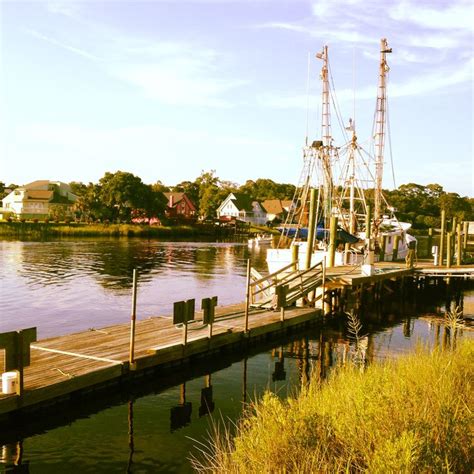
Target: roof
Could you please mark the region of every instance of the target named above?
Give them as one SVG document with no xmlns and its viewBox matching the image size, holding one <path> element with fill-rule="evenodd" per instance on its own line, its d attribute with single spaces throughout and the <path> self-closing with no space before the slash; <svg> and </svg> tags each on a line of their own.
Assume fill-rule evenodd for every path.
<svg viewBox="0 0 474 474">
<path fill-rule="evenodd" d="M 37 190 L 31 189 L 29 190 L 28 190 L 26 195 L 26 199 L 44 200 L 48 201 L 52 198 L 53 194 L 53 191 L 47 190 Z"/>
<path fill-rule="evenodd" d="M 282 213 L 284 210 L 282 201 L 279 199 L 269 199 L 264 201 L 263 201 L 262 205 L 265 210 L 268 214 L 273 214 L 277 215 Z"/>
<path fill-rule="evenodd" d="M 182 198 L 183 200 L 184 192 L 163 192 L 164 196 L 168 199 L 169 202 L 171 196 L 173 199 L 173 203 L 175 204 L 181 200 Z"/>
<path fill-rule="evenodd" d="M 240 211 L 244 210 L 248 212 L 252 212 L 253 211 L 252 200 L 249 196 L 243 193 L 232 193 L 232 194 L 235 198 L 231 199 L 236 207 Z"/>
<path fill-rule="evenodd" d="M 173 207 L 177 205 L 182 199 L 186 200 L 191 208 L 195 210 L 195 205 L 187 195 L 185 192 L 163 192 L 164 197 L 165 196 L 169 203 L 171 196 L 173 200 Z"/>
<path fill-rule="evenodd" d="M 48 180 L 37 180 L 20 187 L 27 189 L 35 189 L 50 185 L 50 181 Z"/>
</svg>

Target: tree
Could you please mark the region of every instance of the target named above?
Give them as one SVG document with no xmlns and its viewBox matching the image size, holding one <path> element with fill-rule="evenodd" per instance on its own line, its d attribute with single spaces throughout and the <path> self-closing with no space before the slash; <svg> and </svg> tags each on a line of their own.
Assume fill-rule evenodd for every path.
<svg viewBox="0 0 474 474">
<path fill-rule="evenodd" d="M 440 198 L 440 205 L 441 209 L 445 210 L 447 216 L 455 217 L 455 216 L 461 220 L 467 220 L 473 218 L 472 207 L 469 201 L 465 198 L 460 197 L 457 193 L 444 193 Z"/>
<path fill-rule="evenodd" d="M 295 186 L 290 184 L 282 184 L 276 183 L 270 179 L 264 179 L 260 178 L 255 181 L 251 180 L 247 180 L 245 184 L 238 189 L 239 192 L 249 195 L 252 200 L 263 201 L 269 199 L 278 199 L 285 200 L 292 199 L 295 191 Z"/>
<path fill-rule="evenodd" d="M 130 221 L 132 208 L 145 208 L 149 198 L 150 188 L 144 184 L 140 178 L 128 172 L 117 171 L 116 173 L 106 172 L 104 176 L 99 181 L 101 188 L 100 195 L 102 202 L 107 209 L 111 220 Z"/>
<path fill-rule="evenodd" d="M 159 179 L 156 183 L 151 185 L 152 190 L 156 192 L 161 192 L 161 193 L 170 191 L 170 187 L 164 185 Z"/>
<path fill-rule="evenodd" d="M 197 178 L 195 182 L 199 188 L 199 213 L 202 218 L 215 218 L 217 209 L 221 203 L 229 193 L 236 190 L 233 183 L 221 181 L 215 174 L 215 169 L 207 172 L 202 171 L 201 175 Z"/>
</svg>

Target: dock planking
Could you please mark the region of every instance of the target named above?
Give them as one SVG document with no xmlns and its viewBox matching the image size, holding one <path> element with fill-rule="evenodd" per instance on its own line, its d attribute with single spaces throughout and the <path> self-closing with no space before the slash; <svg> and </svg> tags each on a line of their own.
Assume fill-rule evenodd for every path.
<svg viewBox="0 0 474 474">
<path fill-rule="evenodd" d="M 286 307 L 283 320 L 280 311 L 254 309 L 249 313 L 248 332 L 245 331 L 245 303 L 222 307 L 216 307 L 216 317 L 213 325 L 212 338 L 209 338 L 209 327 L 202 322 L 202 312 L 196 311 L 194 320 L 188 323 L 187 344 L 183 345 L 183 326 L 173 325 L 171 316 L 158 316 L 136 321 L 134 360 L 133 364 L 129 364 L 130 336 L 130 323 L 119 324 L 41 340 L 31 344 L 31 362 L 24 370 L 24 391 L 21 396 L 0 394 L 0 420 L 19 410 L 32 409 L 51 404 L 79 392 L 92 390 L 141 375 L 149 369 L 192 363 L 194 357 L 210 356 L 222 350 L 237 350 L 263 337 L 284 332 L 293 326 L 306 324 L 321 320 L 322 310 L 312 307 Z M 327 291 L 337 288 L 346 287 L 368 286 L 384 280 L 395 280 L 434 268 L 431 263 L 421 262 L 414 269 L 392 262 L 380 262 L 375 265 L 375 273 L 369 276 L 361 274 L 360 267 L 336 267 L 327 269 L 325 286 Z M 4 351 L 0 350 L 0 368 L 4 362 Z M 474 268 L 463 268 L 472 277 Z"/>
<path fill-rule="evenodd" d="M 249 331 L 245 334 L 245 319 L 242 304 L 217 308 L 212 339 L 208 338 L 208 328 L 199 318 L 188 324 L 188 338 L 186 346 L 182 343 L 182 327 L 173 325 L 170 317 L 154 317 L 137 321 L 136 329 L 134 365 L 129 364 L 130 325 L 125 323 L 42 340 L 31 344 L 31 364 L 24 369 L 24 392 L 22 396 L 0 394 L 0 416 L 22 409 L 44 405 L 76 392 L 89 389 L 136 375 L 148 368 L 179 364 L 188 361 L 193 356 L 203 355 L 235 344 L 239 346 L 259 337 L 284 330 L 293 326 L 317 319 L 321 312 L 314 308 L 288 308 L 285 312 L 285 321 L 280 321 L 280 311 L 252 311 L 249 316 Z M 4 352 L 0 350 L 0 366 L 3 366 Z"/>
</svg>

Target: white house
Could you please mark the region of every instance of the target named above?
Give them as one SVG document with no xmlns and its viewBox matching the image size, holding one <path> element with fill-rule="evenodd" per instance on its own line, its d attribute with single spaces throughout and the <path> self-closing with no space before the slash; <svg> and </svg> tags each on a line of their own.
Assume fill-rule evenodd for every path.
<svg viewBox="0 0 474 474">
<path fill-rule="evenodd" d="M 3 211 L 20 218 L 32 219 L 33 218 L 43 218 L 48 216 L 49 210 L 51 204 L 63 205 L 67 208 L 71 207 L 77 199 L 76 195 L 72 193 L 69 185 L 62 182 L 56 181 L 38 180 L 15 189 L 2 200 Z"/>
<path fill-rule="evenodd" d="M 267 215 L 261 204 L 257 201 L 252 201 L 249 196 L 241 193 L 230 193 L 221 204 L 217 210 L 217 215 L 218 219 L 230 219 L 234 218 L 246 222 L 258 225 L 266 224 Z"/>
</svg>

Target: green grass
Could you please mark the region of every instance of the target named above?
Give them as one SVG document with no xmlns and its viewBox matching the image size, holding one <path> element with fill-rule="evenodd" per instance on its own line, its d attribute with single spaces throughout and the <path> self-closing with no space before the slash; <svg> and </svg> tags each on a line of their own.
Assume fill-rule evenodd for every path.
<svg viewBox="0 0 474 474">
<path fill-rule="evenodd" d="M 158 238 L 177 237 L 212 236 L 215 232 L 215 228 L 208 226 L 188 226 L 184 225 L 168 226 L 156 226 L 124 224 L 97 224 L 67 223 L 17 222 L 12 223 L 6 222 L 0 222 L 0 236 L 11 237 L 28 237 L 33 238 L 56 237 L 90 237 L 99 236 L 122 237 L 126 236 L 131 237 L 154 237 Z"/>
<path fill-rule="evenodd" d="M 442 352 L 419 349 L 413 354 L 394 361 L 373 365 L 363 372 L 353 365 L 336 372 L 326 383 L 318 384 L 316 378 L 298 397 L 282 400 L 270 392 L 252 406 L 236 427 L 234 435 L 219 433 L 217 427 L 212 442 L 203 451 L 203 456 L 193 461 L 196 468 L 202 471 L 233 473 L 326 472 L 371 472 L 375 473 L 424 472 L 471 472 L 474 467 L 473 428 L 474 389 L 472 385 L 474 373 L 474 341 L 464 341 L 453 351 Z"/>
</svg>

